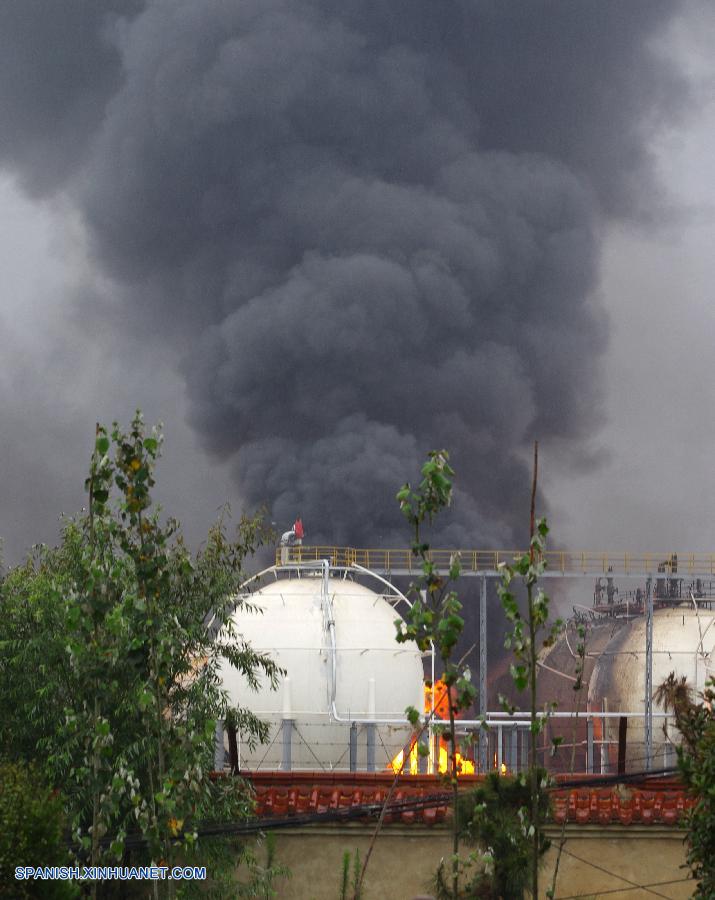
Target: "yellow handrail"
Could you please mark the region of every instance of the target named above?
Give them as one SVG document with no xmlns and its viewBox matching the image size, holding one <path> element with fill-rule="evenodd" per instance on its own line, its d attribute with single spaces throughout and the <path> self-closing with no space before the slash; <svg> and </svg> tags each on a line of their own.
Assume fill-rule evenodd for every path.
<svg viewBox="0 0 715 900">
<path fill-rule="evenodd" d="M 547 570 L 568 574 L 584 574 L 604 577 L 642 573 L 651 573 L 656 577 L 670 578 L 677 577 L 715 575 L 715 553 L 645 553 L 639 554 L 577 551 L 548 551 L 544 554 Z M 410 548 L 359 548 L 328 546 L 294 546 L 276 549 L 276 564 L 286 561 L 292 563 L 310 562 L 328 558 L 333 566 L 350 566 L 356 563 L 370 569 L 385 571 L 402 570 L 412 571 L 416 565 Z M 495 571 L 501 563 L 509 563 L 526 551 L 465 549 L 460 551 L 463 572 Z M 440 568 L 447 569 L 454 549 L 432 549 L 429 553 L 430 559 Z"/>
</svg>

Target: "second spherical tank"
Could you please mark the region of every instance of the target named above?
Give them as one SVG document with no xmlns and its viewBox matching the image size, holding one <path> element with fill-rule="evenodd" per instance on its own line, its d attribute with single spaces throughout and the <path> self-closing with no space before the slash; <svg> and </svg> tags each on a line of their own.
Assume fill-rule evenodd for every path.
<svg viewBox="0 0 715 900">
<path fill-rule="evenodd" d="M 715 648 L 715 612 L 704 608 L 696 609 L 692 603 L 655 611 L 653 618 L 652 666 L 652 687 L 653 693 L 672 671 L 678 677 L 684 676 L 695 694 L 703 689 L 706 679 L 711 676 L 712 655 Z M 645 704 L 646 642 L 646 616 L 639 616 L 617 631 L 600 656 L 592 673 L 589 686 L 589 705 L 592 710 L 614 713 L 643 712 Z M 667 720 L 659 714 L 665 712 L 653 699 L 653 742 L 656 767 L 672 761 L 673 744 L 679 740 L 672 718 Z M 627 757 L 629 768 L 644 768 L 645 758 L 643 719 L 630 718 L 628 722 L 627 737 Z M 618 732 L 618 719 L 611 719 L 603 734 L 610 746 L 610 757 L 614 756 Z"/>
</svg>

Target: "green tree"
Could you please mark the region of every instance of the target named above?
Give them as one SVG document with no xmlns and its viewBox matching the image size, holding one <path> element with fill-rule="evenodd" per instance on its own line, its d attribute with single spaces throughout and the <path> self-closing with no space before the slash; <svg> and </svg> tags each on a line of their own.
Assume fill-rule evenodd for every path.
<svg viewBox="0 0 715 900">
<path fill-rule="evenodd" d="M 677 748 L 679 768 L 685 783 L 695 800 L 694 806 L 689 810 L 685 822 L 688 833 L 688 863 L 698 884 L 693 897 L 703 900 L 715 897 L 715 680 L 708 680 L 699 703 L 695 702 L 685 677 L 678 678 L 673 672 L 668 677 L 657 689 L 655 698 L 666 710 L 674 712 L 678 729 L 682 736 L 682 744 Z"/>
<path fill-rule="evenodd" d="M 434 517 L 451 503 L 454 472 L 450 465 L 447 450 L 431 451 L 421 471 L 422 479 L 416 491 L 407 482 L 397 494 L 398 505 L 413 530 L 412 554 L 419 562 L 420 575 L 410 587 L 414 600 L 405 620 L 396 620 L 397 642 L 414 641 L 423 653 L 434 646 L 443 668 L 441 679 L 447 690 L 449 724 L 446 733 L 450 748 L 448 779 L 451 785 L 455 810 L 458 797 L 458 741 L 455 724 L 458 712 L 472 706 L 476 696 L 469 667 L 454 659 L 454 654 L 464 627 L 464 620 L 461 616 L 462 605 L 453 586 L 461 572 L 459 554 L 453 554 L 447 574 L 440 573 L 430 557 L 429 546 L 423 539 L 424 524 L 433 522 Z M 456 814 L 453 818 L 453 849 L 450 892 L 452 897 L 458 898 L 460 865 L 459 854 L 460 832 Z M 420 713 L 411 707 L 407 712 L 414 727 L 419 721 Z"/>
<path fill-rule="evenodd" d="M 517 690 L 530 689 L 530 764 L 528 773 L 513 779 L 501 779 L 496 773 L 479 792 L 461 798 L 458 788 L 458 744 L 455 725 L 457 712 L 472 706 L 477 694 L 464 659 L 454 660 L 454 652 L 464 627 L 461 604 L 453 587 L 461 572 L 459 554 L 452 554 L 447 574 L 440 572 L 431 559 L 429 544 L 422 539 L 422 528 L 451 502 L 454 475 L 446 450 L 432 451 L 422 469 L 422 480 L 415 491 L 407 482 L 396 495 L 402 511 L 413 529 L 412 553 L 419 561 L 419 576 L 409 588 L 415 600 L 406 620 L 396 620 L 397 642 L 414 641 L 422 652 L 434 646 L 444 667 L 442 678 L 448 690 L 449 725 L 445 728 L 450 746 L 449 780 L 453 798 L 453 851 L 448 867 L 441 863 L 436 875 L 437 894 L 444 898 L 519 896 L 528 884 L 534 897 L 538 897 L 538 866 L 549 845 L 542 828 L 549 808 L 546 772 L 537 766 L 536 744 L 552 705 L 546 705 L 542 715 L 536 706 L 536 677 L 540 634 L 548 629 L 540 645 L 550 645 L 564 624 L 559 620 L 548 627 L 549 599 L 537 585 L 544 568 L 545 537 L 549 531 L 545 521 L 535 519 L 537 448 L 535 444 L 534 475 L 532 487 L 529 551 L 516 559 L 512 566 L 502 565 L 499 593 L 508 619 L 514 628 L 506 637 L 505 646 L 513 651 L 517 662 L 510 667 Z M 359 885 L 363 882 L 370 856 L 396 782 L 390 789 L 363 864 Z M 515 579 L 524 583 L 527 602 L 524 614 L 511 586 Z M 461 837 L 482 847 L 461 858 L 459 851 Z M 418 710 L 408 707 L 407 716 L 415 728 L 421 719 Z M 506 709 L 513 713 L 517 709 L 502 698 Z M 418 741 L 427 726 L 425 721 L 414 740 Z M 579 654 L 586 652 L 580 643 Z"/>
<path fill-rule="evenodd" d="M 3 734 L 3 745 L 18 756 L 38 756 L 50 781 L 64 788 L 78 858 L 95 863 L 123 858 L 128 834 L 142 837 L 148 859 L 170 865 L 175 858 L 195 852 L 195 823 L 207 815 L 213 819 L 245 817 L 252 809 L 250 795 L 239 779 L 215 785 L 210 779 L 216 723 L 232 715 L 252 741 L 266 738 L 266 726 L 244 708 L 231 708 L 219 674 L 224 661 L 240 670 L 253 685 L 263 676 L 275 687 L 280 671 L 268 656 L 254 652 L 236 631 L 232 616 L 243 603 L 239 594 L 244 560 L 260 543 L 263 533 L 259 517 L 241 519 L 236 540 L 228 540 L 223 519 L 211 530 L 203 550 L 192 559 L 174 520 L 162 522 L 159 511 L 151 510 L 155 466 L 160 454 L 161 435 L 155 428 L 148 432 L 138 412 L 126 434 L 115 424 L 111 434 L 98 425 L 87 484 L 88 506 L 86 514 L 65 524 L 61 546 L 54 550 L 39 549 L 26 565 L 10 573 L 3 583 L 0 633 L 3 685 L 19 685 L 27 676 L 34 691 L 25 693 L 13 686 L 2 690 L 2 708 L 16 707 Z M 154 893 L 172 895 L 173 883 L 154 883 Z"/>
<path fill-rule="evenodd" d="M 529 779 L 522 774 L 514 777 L 503 776 L 497 772 L 490 772 L 480 786 L 459 798 L 457 817 L 461 831 L 467 841 L 487 848 L 487 854 L 482 857 L 483 867 L 473 877 L 468 889 L 469 896 L 492 898 L 521 898 L 529 885 L 532 868 L 531 864 L 534 845 L 524 824 L 523 810 L 530 808 L 531 799 Z M 540 816 L 545 817 L 549 806 L 547 794 L 543 793 L 539 796 Z M 538 851 L 541 856 L 547 848 L 543 842 Z"/>
<path fill-rule="evenodd" d="M 539 445 L 535 443 L 530 519 L 530 544 L 528 552 L 515 559 L 513 565 L 501 564 L 501 580 L 498 591 L 507 619 L 512 625 L 512 630 L 505 638 L 505 648 L 510 649 L 516 658 L 510 670 L 517 691 L 529 690 L 530 731 L 528 780 L 529 784 L 529 804 L 521 809 L 522 826 L 526 835 L 533 843 L 529 857 L 530 875 L 530 891 L 533 898 L 538 898 L 539 864 L 548 844 L 543 832 L 544 814 L 544 792 L 548 782 L 545 772 L 539 768 L 537 758 L 538 739 L 555 704 L 547 703 L 541 711 L 537 704 L 537 665 L 540 648 L 552 645 L 564 624 L 560 619 L 549 625 L 549 598 L 537 583 L 545 568 L 545 542 L 549 530 L 545 519 L 536 519 L 535 511 Z M 513 588 L 514 581 L 523 583 L 526 593 L 526 604 L 523 612 Z M 505 709 L 512 713 L 517 709 L 505 698 L 501 698 Z M 563 739 L 555 738 L 552 743 L 554 752 Z"/>
</svg>

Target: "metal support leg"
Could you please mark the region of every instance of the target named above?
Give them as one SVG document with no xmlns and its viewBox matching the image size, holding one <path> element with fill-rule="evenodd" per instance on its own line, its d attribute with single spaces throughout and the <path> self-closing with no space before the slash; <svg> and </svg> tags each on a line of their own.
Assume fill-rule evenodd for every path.
<svg viewBox="0 0 715 900">
<path fill-rule="evenodd" d="M 291 771 L 292 767 L 292 740 L 293 720 L 289 719 L 283 719 L 282 724 L 283 749 L 282 764 L 282 771 Z"/>
<path fill-rule="evenodd" d="M 500 724 L 497 727 L 497 769 L 500 774 L 502 770 L 503 756 L 503 728 Z"/>
<path fill-rule="evenodd" d="M 375 772 L 375 731 L 376 727 L 374 723 L 370 723 L 366 726 L 367 742 L 367 771 L 371 772 Z"/>
<path fill-rule="evenodd" d="M 422 755 L 418 753 L 418 770 L 419 774 L 428 774 L 428 757 Z M 424 746 L 424 742 L 422 740 L 418 746 Z"/>
<path fill-rule="evenodd" d="M 224 724 L 222 720 L 218 720 L 216 724 L 215 735 L 215 743 L 214 766 L 215 771 L 223 773 L 225 762 L 224 729 Z"/>
<path fill-rule="evenodd" d="M 515 774 L 518 770 L 517 739 L 517 730 L 515 726 L 509 729 L 508 744 L 509 742 L 508 761 L 508 767 L 511 774 Z"/>
<path fill-rule="evenodd" d="M 481 717 L 486 717 L 487 711 L 487 583 L 486 576 L 482 576 L 481 580 L 479 624 L 480 629 L 479 634 L 479 711 Z M 479 762 L 481 771 L 485 772 L 489 769 L 488 756 L 488 733 L 484 727 L 479 730 Z"/>
<path fill-rule="evenodd" d="M 600 759 L 601 763 L 601 774 L 609 774 L 609 762 L 608 758 L 609 750 L 609 746 L 607 742 L 608 726 L 608 721 L 604 716 L 601 720 L 602 724 L 601 729 Z M 607 713 L 608 709 L 607 699 L 605 697 L 602 702 L 602 711 Z"/>
<path fill-rule="evenodd" d="M 587 718 L 587 737 L 586 760 L 586 771 L 588 774 L 592 774 L 594 770 L 594 724 L 592 718 Z"/>
<path fill-rule="evenodd" d="M 349 745 L 349 763 L 351 772 L 357 772 L 357 722 L 352 722 L 350 726 Z"/>
</svg>

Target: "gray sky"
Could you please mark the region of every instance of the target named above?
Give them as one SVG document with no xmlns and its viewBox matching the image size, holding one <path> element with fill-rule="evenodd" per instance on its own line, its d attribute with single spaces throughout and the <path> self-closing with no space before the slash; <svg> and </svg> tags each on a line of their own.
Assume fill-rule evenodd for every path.
<svg viewBox="0 0 715 900">
<path fill-rule="evenodd" d="M 601 550 L 714 552 L 715 544 L 715 467 L 711 456 L 715 440 L 715 382 L 707 365 L 715 336 L 715 252 L 715 164 L 711 150 L 715 133 L 715 62 L 712 51 L 715 39 L 715 17 L 710 4 L 690 4 L 689 14 L 672 28 L 662 46 L 688 73 L 693 85 L 694 109 L 680 128 L 658 130 L 653 141 L 659 179 L 669 192 L 671 212 L 648 229 L 611 224 L 608 229 L 601 266 L 600 298 L 610 319 L 610 339 L 605 361 L 607 422 L 593 439 L 609 453 L 606 463 L 592 472 L 570 474 L 555 461 L 545 460 L 546 491 L 554 506 L 554 523 L 567 547 Z"/>
<path fill-rule="evenodd" d="M 715 192 L 711 149 L 715 126 L 712 6 L 690 3 L 669 23 L 677 4 L 580 4 L 586 22 L 574 21 L 565 3 L 525 4 L 514 22 L 484 2 L 475 20 L 468 4 L 454 4 L 465 29 L 485 25 L 484 63 L 473 64 L 456 35 L 410 18 L 410 4 L 394 4 L 395 22 L 383 22 L 377 4 L 360 19 L 347 2 L 339 22 L 314 18 L 318 3 L 245 5 L 245 18 L 223 15 L 222 5 L 154 2 L 136 19 L 141 3 L 106 4 L 129 19 L 101 21 L 103 42 L 85 41 L 64 90 L 61 81 L 75 36 L 70 23 L 48 65 L 60 86 L 50 100 L 33 83 L 32 54 L 45 40 L 32 3 L 7 5 L 19 38 L 17 77 L 0 94 L 11 135 L 0 148 L 0 450 L 5 476 L 0 484 L 0 532 L 11 564 L 35 541 L 54 541 L 59 513 L 78 509 L 95 421 L 128 420 L 135 406 L 165 423 L 166 449 L 159 475 L 162 501 L 196 543 L 221 504 L 268 501 L 281 529 L 300 511 L 311 537 L 393 544 L 400 534 L 390 497 L 431 445 L 453 448 L 462 490 L 444 540 L 500 546 L 518 539 L 528 500 L 528 446 L 535 435 L 542 441 L 542 485 L 557 542 L 574 549 L 712 551 L 714 383 L 709 374 L 715 312 L 708 293 L 715 274 Z"/>
</svg>

